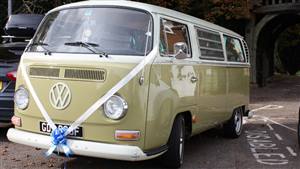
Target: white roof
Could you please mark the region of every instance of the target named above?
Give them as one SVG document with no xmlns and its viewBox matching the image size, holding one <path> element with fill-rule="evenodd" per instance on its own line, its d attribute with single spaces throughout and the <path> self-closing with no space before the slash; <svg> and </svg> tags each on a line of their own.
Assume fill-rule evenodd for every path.
<svg viewBox="0 0 300 169">
<path fill-rule="evenodd" d="M 69 4 L 58 7 L 50 11 L 51 12 L 64 9 L 71 8 L 83 7 L 83 6 L 87 7 L 100 6 L 116 6 L 134 8 L 142 9 L 147 11 L 151 13 L 156 13 L 165 15 L 177 18 L 191 22 L 200 26 L 225 33 L 234 36 L 241 37 L 240 35 L 230 30 L 225 28 L 198 18 L 179 12 L 165 8 L 157 6 L 144 3 L 137 2 L 124 0 L 87 0 L 89 1 L 85 1 L 74 3 Z"/>
</svg>

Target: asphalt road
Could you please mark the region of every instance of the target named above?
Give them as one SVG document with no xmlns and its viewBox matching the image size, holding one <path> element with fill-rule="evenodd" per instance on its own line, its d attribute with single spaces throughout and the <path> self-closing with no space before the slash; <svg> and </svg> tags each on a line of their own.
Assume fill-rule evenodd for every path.
<svg viewBox="0 0 300 169">
<path fill-rule="evenodd" d="M 256 111 L 254 118 L 244 120 L 244 132 L 240 138 L 236 139 L 230 139 L 224 138 L 221 129 L 214 129 L 194 137 L 186 142 L 186 146 L 184 164 L 181 169 L 275 169 L 295 169 L 300 168 L 299 147 L 298 148 L 297 134 L 298 112 L 300 104 L 300 77 L 278 77 L 272 81 L 274 82 L 265 88 L 260 88 L 252 87 L 251 92 L 251 109 L 265 108 Z M 79 157 L 68 159 L 68 158 L 53 156 L 49 158 L 44 156 L 45 150 L 41 150 L 21 145 L 10 143 L 6 138 L 6 129 L 0 129 L 0 169 L 23 168 L 35 168 L 40 169 L 53 168 L 82 169 L 80 168 L 95 169 L 163 169 L 158 160 L 153 160 L 142 162 L 127 162 L 83 157 Z"/>
</svg>

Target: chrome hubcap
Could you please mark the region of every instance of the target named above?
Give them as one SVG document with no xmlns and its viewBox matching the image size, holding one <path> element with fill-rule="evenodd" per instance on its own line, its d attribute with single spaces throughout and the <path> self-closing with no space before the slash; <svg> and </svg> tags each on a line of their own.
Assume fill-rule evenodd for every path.
<svg viewBox="0 0 300 169">
<path fill-rule="evenodd" d="M 241 129 L 242 121 L 241 113 L 239 112 L 238 111 L 235 115 L 235 127 L 236 125 L 235 130 L 238 134 L 239 133 Z"/>
</svg>

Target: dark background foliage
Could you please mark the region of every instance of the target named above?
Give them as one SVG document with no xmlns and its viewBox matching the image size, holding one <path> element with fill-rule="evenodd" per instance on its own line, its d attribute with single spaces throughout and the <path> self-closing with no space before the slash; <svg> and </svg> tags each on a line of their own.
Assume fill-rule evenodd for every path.
<svg viewBox="0 0 300 169">
<path fill-rule="evenodd" d="M 186 13 L 215 23 L 233 30 L 241 34 L 244 34 L 244 30 L 245 22 L 250 16 L 248 0 L 137 0 L 135 1 L 143 2 L 156 5 L 165 7 Z M 13 13 L 45 13 L 51 9 L 58 6 L 68 3 L 75 2 L 81 0 L 13 0 Z M 7 0 L 1 0 L 0 3 L 0 24 L 2 28 L 7 20 Z"/>
<path fill-rule="evenodd" d="M 183 12 L 188 14 L 217 24 L 230 29 L 242 35 L 245 35 L 245 28 L 247 23 L 251 16 L 251 8 L 253 4 L 251 0 L 135 0 L 135 1 L 147 3 L 156 5 Z M 79 0 L 13 0 L 13 14 L 22 13 L 36 13 L 43 14 L 52 9 L 58 6 L 69 3 L 74 2 L 81 1 Z M 284 42 L 284 47 L 279 48 L 279 53 L 283 51 L 283 48 L 287 48 L 287 46 L 297 46 L 300 44 L 299 40 L 294 40 L 290 37 L 300 37 L 299 31 L 300 27 L 291 28 L 286 31 L 279 40 Z M 0 0 L 0 28 L 3 28 L 5 23 L 7 20 L 7 0 Z"/>
</svg>

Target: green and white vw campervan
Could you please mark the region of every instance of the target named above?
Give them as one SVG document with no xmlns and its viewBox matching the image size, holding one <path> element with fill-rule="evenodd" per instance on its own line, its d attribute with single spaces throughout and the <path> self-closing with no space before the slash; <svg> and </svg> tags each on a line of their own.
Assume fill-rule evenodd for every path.
<svg viewBox="0 0 300 169">
<path fill-rule="evenodd" d="M 228 136 L 236 138 L 241 135 L 243 115 L 248 111 L 249 97 L 249 56 L 246 44 L 241 36 L 220 26 L 171 10 L 151 5 L 129 1 L 87 1 L 66 5 L 53 9 L 46 15 L 34 37 L 23 54 L 17 76 L 15 100 L 15 116 L 11 119 L 16 128 L 10 128 L 7 135 L 9 140 L 17 143 L 50 150 L 47 152 L 58 152 L 67 153 L 66 149 L 77 155 L 121 160 L 136 161 L 145 160 L 162 156 L 167 166 L 178 168 L 183 162 L 185 139 L 222 124 L 225 132 Z M 64 141 L 59 140 L 54 131 L 61 135 Z"/>
</svg>

